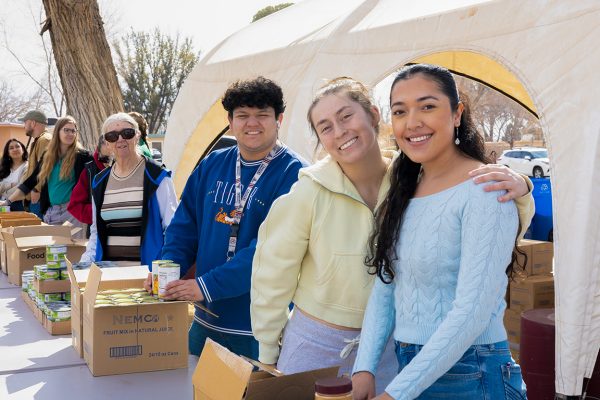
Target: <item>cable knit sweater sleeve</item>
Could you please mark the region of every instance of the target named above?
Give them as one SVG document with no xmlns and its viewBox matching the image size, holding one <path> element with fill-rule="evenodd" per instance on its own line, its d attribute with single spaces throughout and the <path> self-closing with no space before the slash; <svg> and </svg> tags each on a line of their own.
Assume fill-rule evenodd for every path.
<svg viewBox="0 0 600 400">
<path fill-rule="evenodd" d="M 390 335 L 394 327 L 395 314 L 394 303 L 394 292 L 395 286 L 394 282 L 387 284 L 384 283 L 377 277 L 370 295 L 366 310 L 361 333 L 361 338 L 353 370 L 353 374 L 358 372 L 365 371 L 375 375 L 377 366 L 382 355 Z"/>
<path fill-rule="evenodd" d="M 454 300 L 447 314 L 421 350 L 387 387 L 386 392 L 396 399 L 413 399 L 417 397 L 452 367 L 487 328 L 503 301 L 507 282 L 505 270 L 510 261 L 518 226 L 517 210 L 513 202 L 501 203 L 496 201 L 497 193 L 487 193 L 472 185 L 464 193 L 460 228 L 461 239 L 460 248 L 460 262 Z M 432 240 L 432 248 L 443 248 L 445 243 L 422 237 L 423 240 Z M 370 308 L 377 309 L 381 307 L 374 303 Z M 374 340 L 363 336 L 363 340 Z"/>
</svg>

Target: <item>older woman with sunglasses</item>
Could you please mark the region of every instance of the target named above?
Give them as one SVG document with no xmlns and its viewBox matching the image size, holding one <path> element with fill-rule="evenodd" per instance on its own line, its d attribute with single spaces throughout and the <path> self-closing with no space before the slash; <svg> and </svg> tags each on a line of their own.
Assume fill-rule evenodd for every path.
<svg viewBox="0 0 600 400">
<path fill-rule="evenodd" d="M 83 149 L 78 140 L 78 128 L 76 120 L 71 116 L 65 116 L 57 121 L 54 129 L 54 133 L 40 162 L 31 174 L 6 201 L 8 204 L 20 200 L 37 187 L 41 187 L 40 194 L 40 207 L 44 222 L 53 225 L 59 225 L 67 221 L 72 223 L 76 226 L 83 226 L 66 210 L 74 186 L 86 163 L 92 160 L 91 154 Z M 83 237 L 83 232 L 79 236 Z"/>
<path fill-rule="evenodd" d="M 177 206 L 177 200 L 170 172 L 152 160 L 139 154 L 137 145 L 140 134 L 137 122 L 126 113 L 117 113 L 108 117 L 102 127 L 103 137 L 115 159 L 113 165 L 98 173 L 92 181 L 92 214 L 93 220 L 87 249 L 80 261 L 84 262 L 108 260 L 113 261 L 133 261 L 148 265 L 160 256 L 164 240 L 164 233 L 174 214 Z"/>
</svg>

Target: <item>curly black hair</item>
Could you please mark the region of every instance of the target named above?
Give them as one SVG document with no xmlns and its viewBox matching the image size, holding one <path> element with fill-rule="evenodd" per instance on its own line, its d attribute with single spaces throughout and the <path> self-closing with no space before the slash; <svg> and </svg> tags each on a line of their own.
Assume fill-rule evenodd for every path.
<svg viewBox="0 0 600 400">
<path fill-rule="evenodd" d="M 241 80 L 234 83 L 227 89 L 222 99 L 222 104 L 224 108 L 228 113 L 229 117 L 232 118 L 234 109 L 245 106 L 261 108 L 270 107 L 274 109 L 276 118 L 285 111 L 285 104 L 281 87 L 271 80 L 261 76 L 250 80 Z"/>
<path fill-rule="evenodd" d="M 0 164 L 0 180 L 4 179 L 10 175 L 12 166 L 13 165 L 13 161 L 9 154 L 9 147 L 12 142 L 17 142 L 21 147 L 23 151 L 22 160 L 27 162 L 28 156 L 28 152 L 24 144 L 16 138 L 12 138 L 6 142 L 2 155 L 2 158 Z"/>
</svg>

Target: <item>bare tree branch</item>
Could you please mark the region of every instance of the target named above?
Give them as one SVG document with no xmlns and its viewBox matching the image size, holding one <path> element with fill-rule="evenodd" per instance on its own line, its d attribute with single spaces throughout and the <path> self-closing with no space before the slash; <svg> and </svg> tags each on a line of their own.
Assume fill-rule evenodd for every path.
<svg viewBox="0 0 600 400">
<path fill-rule="evenodd" d="M 58 116 L 62 115 L 64 107 L 64 98 L 55 65 L 52 51 L 49 49 L 48 44 L 44 38 L 40 36 L 41 46 L 44 55 L 41 62 L 25 61 L 9 44 L 7 32 L 3 29 L 4 46 L 18 64 L 23 74 L 30 79 L 44 96 L 37 95 L 38 100 L 45 98 L 50 101 L 41 101 L 39 106 L 50 103 L 54 113 Z M 40 8 L 38 16 L 30 4 L 29 11 L 33 25 L 38 27 L 42 18 L 42 11 Z M 37 65 L 42 65 L 44 70 L 42 78 L 35 76 L 34 67 Z"/>
<path fill-rule="evenodd" d="M 15 90 L 11 85 L 4 81 L 0 81 L 0 121 L 16 121 L 18 117 L 22 117 L 28 110 L 39 108 L 40 104 L 42 101 L 43 95 L 40 88 L 31 96 L 23 96 L 17 95 Z"/>
</svg>

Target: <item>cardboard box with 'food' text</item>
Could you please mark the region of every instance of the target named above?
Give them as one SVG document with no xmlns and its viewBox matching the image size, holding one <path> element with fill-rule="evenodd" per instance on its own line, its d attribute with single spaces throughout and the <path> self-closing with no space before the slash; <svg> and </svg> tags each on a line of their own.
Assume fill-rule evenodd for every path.
<svg viewBox="0 0 600 400">
<path fill-rule="evenodd" d="M 34 265 L 46 264 L 46 246 L 58 244 L 67 246 L 67 257 L 71 260 L 79 260 L 85 250 L 86 244 L 82 242 L 72 239 L 72 227 L 64 225 L 59 226 L 43 225 L 37 226 L 20 226 L 1 229 L 2 235 L 6 248 L 8 275 L 9 282 L 16 285 L 21 285 L 21 276 L 24 270 L 32 270 Z"/>
<path fill-rule="evenodd" d="M 17 211 L 15 212 L 0 212 L 0 229 L 16 226 L 22 226 L 39 225 L 43 222 L 34 214 L 26 212 L 21 212 Z M 0 266 L 3 273 L 8 274 L 7 266 L 6 251 L 4 241 L 0 235 Z"/>
</svg>

